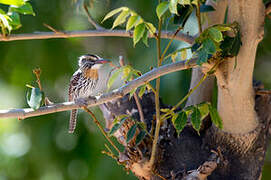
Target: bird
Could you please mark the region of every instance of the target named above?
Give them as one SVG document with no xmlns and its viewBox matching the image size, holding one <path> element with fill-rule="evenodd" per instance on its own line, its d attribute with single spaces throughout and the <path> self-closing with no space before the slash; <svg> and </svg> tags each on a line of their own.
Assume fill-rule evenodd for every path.
<svg viewBox="0 0 271 180">
<path fill-rule="evenodd" d="M 111 70 L 107 67 L 104 65 L 112 62 L 111 61 L 100 57 L 98 55 L 90 54 L 87 54 L 80 56 L 78 60 L 78 64 L 79 68 L 78 69 L 72 76 L 70 81 L 69 88 L 68 97 L 69 101 L 74 101 L 79 100 L 83 98 L 96 96 L 101 94 L 107 91 L 107 82 L 110 76 Z M 69 127 L 69 133 L 73 133 L 75 131 L 76 125 L 77 115 L 78 109 L 73 109 L 75 110 L 71 110 L 70 116 Z"/>
</svg>

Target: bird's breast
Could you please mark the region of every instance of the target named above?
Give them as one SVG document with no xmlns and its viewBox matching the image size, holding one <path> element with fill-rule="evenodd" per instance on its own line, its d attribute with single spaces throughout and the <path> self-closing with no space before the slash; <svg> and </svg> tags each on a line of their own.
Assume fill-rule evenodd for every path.
<svg viewBox="0 0 271 180">
<path fill-rule="evenodd" d="M 89 78 L 95 80 L 99 79 L 98 78 L 98 70 L 96 69 L 89 69 L 85 71 L 84 72 L 83 74 L 85 78 Z"/>
</svg>

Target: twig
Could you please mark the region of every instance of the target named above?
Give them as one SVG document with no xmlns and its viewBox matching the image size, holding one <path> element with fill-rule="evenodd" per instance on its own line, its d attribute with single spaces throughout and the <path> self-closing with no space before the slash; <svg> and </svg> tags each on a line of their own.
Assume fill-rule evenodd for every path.
<svg viewBox="0 0 271 180">
<path fill-rule="evenodd" d="M 37 80 L 36 81 L 38 84 L 40 90 L 42 91 L 42 87 L 40 79 L 41 69 L 39 68 L 37 68 L 33 70 L 33 72 L 35 75 Z"/>
<path fill-rule="evenodd" d="M 60 38 L 64 38 L 85 37 L 128 37 L 132 38 L 133 36 L 133 32 L 128 32 L 124 30 L 110 30 L 106 29 L 104 30 L 96 30 L 76 31 L 57 31 L 60 33 L 50 32 L 41 32 L 22 34 L 14 34 L 7 36 L 0 35 L 0 41 L 7 41 L 24 40 L 43 39 Z M 195 38 L 186 34 L 182 33 L 180 33 L 173 39 L 186 42 L 190 44 L 192 44 L 193 43 Z M 168 31 L 162 31 L 161 36 L 161 38 L 167 39 L 171 39 L 174 32 Z M 148 34 L 150 38 L 155 38 L 152 34 Z"/>
<path fill-rule="evenodd" d="M 144 116 L 142 107 L 140 103 L 139 98 L 137 94 L 138 93 L 134 93 L 134 95 L 133 95 L 137 106 L 139 113 L 141 123 L 142 122 L 144 122 Z"/>
<path fill-rule="evenodd" d="M 201 20 L 200 7 L 200 3 L 201 2 L 197 1 L 196 10 L 196 14 L 198 23 L 199 31 L 200 35 L 202 32 L 202 27 Z"/>
<path fill-rule="evenodd" d="M 134 98 L 139 112 L 140 120 L 142 122 L 144 122 L 144 116 L 141 104 L 140 103 L 137 93 L 135 92 L 133 95 Z M 125 66 L 125 64 L 123 56 L 119 56 L 119 62 L 120 66 Z"/>
<path fill-rule="evenodd" d="M 100 123 L 97 119 L 95 115 L 86 107 L 83 107 L 84 110 L 89 114 L 90 114 L 93 119 L 94 122 L 98 127 L 102 133 L 108 141 L 114 148 L 120 155 L 121 153 L 120 151 L 116 146 L 108 136 L 104 129 Z"/>
<path fill-rule="evenodd" d="M 109 93 L 104 94 L 95 98 L 85 98 L 89 108 L 90 107 L 96 106 L 122 97 L 129 93 L 133 89 L 143 85 L 148 82 L 153 80 L 161 76 L 174 72 L 195 67 L 197 59 L 190 59 L 189 63 L 186 63 L 186 61 L 180 61 L 162 66 L 158 68 L 152 70 L 137 78 L 123 86 Z M 16 109 L 0 110 L 0 118 L 17 118 L 24 119 L 30 117 L 43 115 L 53 113 L 71 110 L 76 109 L 82 108 L 73 102 L 65 102 L 63 103 L 55 104 L 47 106 L 40 107 L 37 111 L 30 108 L 22 109 Z"/>
<path fill-rule="evenodd" d="M 98 30 L 103 30 L 106 29 L 102 27 L 95 22 L 92 18 L 88 10 L 88 8 L 86 4 L 84 3 L 83 7 L 87 15 L 88 19 L 89 22 Z"/>
<path fill-rule="evenodd" d="M 155 102 L 156 120 L 156 125 L 155 129 L 154 138 L 152 145 L 152 149 L 151 156 L 149 161 L 149 165 L 152 171 L 154 163 L 156 159 L 156 155 L 158 142 L 160 129 L 161 124 L 160 117 L 160 101 L 159 97 L 160 85 L 160 78 L 159 76 L 156 80 L 156 86 L 155 91 L 156 89 L 155 98 Z M 158 36 L 156 41 L 157 43 L 157 64 L 158 68 L 160 67 L 162 62 L 161 55 L 161 33 L 162 21 L 163 20 L 159 19 L 158 32 Z"/>
<path fill-rule="evenodd" d="M 35 75 L 37 79 L 36 81 L 38 84 L 40 90 L 43 91 L 43 90 L 40 79 L 41 69 L 39 68 L 35 69 L 34 68 L 33 72 Z M 44 99 L 45 105 L 51 105 L 54 103 L 50 101 L 48 97 L 45 97 Z"/>
<path fill-rule="evenodd" d="M 265 14 L 269 19 L 270 17 L 270 15 L 269 15 L 271 12 L 271 2 L 268 2 L 265 6 Z"/>
<path fill-rule="evenodd" d="M 57 30 L 51 26 L 45 23 L 43 23 L 44 26 L 55 33 L 60 34 L 66 34 L 62 32 Z"/>
<path fill-rule="evenodd" d="M 256 93 L 256 95 L 271 95 L 271 90 L 257 90 Z"/>
</svg>

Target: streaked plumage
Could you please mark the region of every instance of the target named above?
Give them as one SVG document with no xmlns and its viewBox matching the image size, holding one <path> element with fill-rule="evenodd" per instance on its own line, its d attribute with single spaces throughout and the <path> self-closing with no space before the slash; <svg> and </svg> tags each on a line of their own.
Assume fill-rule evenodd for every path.
<svg viewBox="0 0 271 180">
<path fill-rule="evenodd" d="M 101 93 L 105 92 L 107 87 L 107 83 L 110 73 L 111 72 L 104 68 L 101 68 L 105 63 L 110 62 L 103 59 L 96 55 L 87 54 L 80 57 L 78 62 L 79 68 L 73 75 L 70 81 L 69 92 L 69 101 L 74 101 L 79 98 L 84 98 L 86 97 L 99 95 Z M 73 133 L 76 127 L 77 111 L 78 110 L 72 110 L 71 112 L 69 126 L 69 133 Z"/>
</svg>

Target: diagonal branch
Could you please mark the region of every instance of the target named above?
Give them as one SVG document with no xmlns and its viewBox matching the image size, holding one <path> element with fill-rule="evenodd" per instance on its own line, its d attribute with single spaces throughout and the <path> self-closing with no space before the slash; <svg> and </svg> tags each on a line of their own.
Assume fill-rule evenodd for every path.
<svg viewBox="0 0 271 180">
<path fill-rule="evenodd" d="M 84 3 L 83 7 L 87 15 L 88 19 L 88 21 L 96 28 L 94 29 L 100 30 L 104 30 L 104 28 L 102 27 L 94 21 L 88 10 L 88 8 L 86 4 Z"/>
<path fill-rule="evenodd" d="M 143 85 L 148 82 L 153 80 L 161 76 L 174 72 L 181 70 L 188 69 L 196 66 L 196 60 L 198 60 L 194 58 L 189 60 L 176 62 L 171 64 L 168 64 L 152 70 L 137 78 L 123 86 L 109 93 L 104 94 L 95 98 L 87 98 L 85 99 L 89 107 L 93 107 L 122 97 L 129 93 L 130 91 Z M 24 119 L 30 117 L 38 116 L 53 113 L 71 110 L 81 108 L 81 107 L 73 102 L 66 102 L 62 103 L 46 106 L 41 107 L 37 111 L 30 108 L 22 109 L 18 109 L 0 110 L 0 118 L 13 118 Z"/>
<path fill-rule="evenodd" d="M 0 41 L 7 41 L 24 40 L 43 39 L 60 38 L 64 38 L 85 37 L 128 37 L 132 38 L 133 36 L 133 32 L 128 32 L 124 30 L 111 30 L 105 29 L 103 30 L 96 30 L 76 31 L 59 31 L 58 33 L 52 32 L 38 32 L 34 33 L 18 34 L 13 34 L 5 37 L 1 35 L 0 36 Z M 194 37 L 187 34 L 181 33 L 180 33 L 173 39 L 177 40 L 182 41 L 188 42 L 186 43 L 192 44 L 194 41 Z M 162 31 L 161 38 L 167 39 L 171 39 L 174 32 L 168 31 Z M 154 36 L 150 34 L 149 36 L 150 38 L 154 38 Z"/>
</svg>

